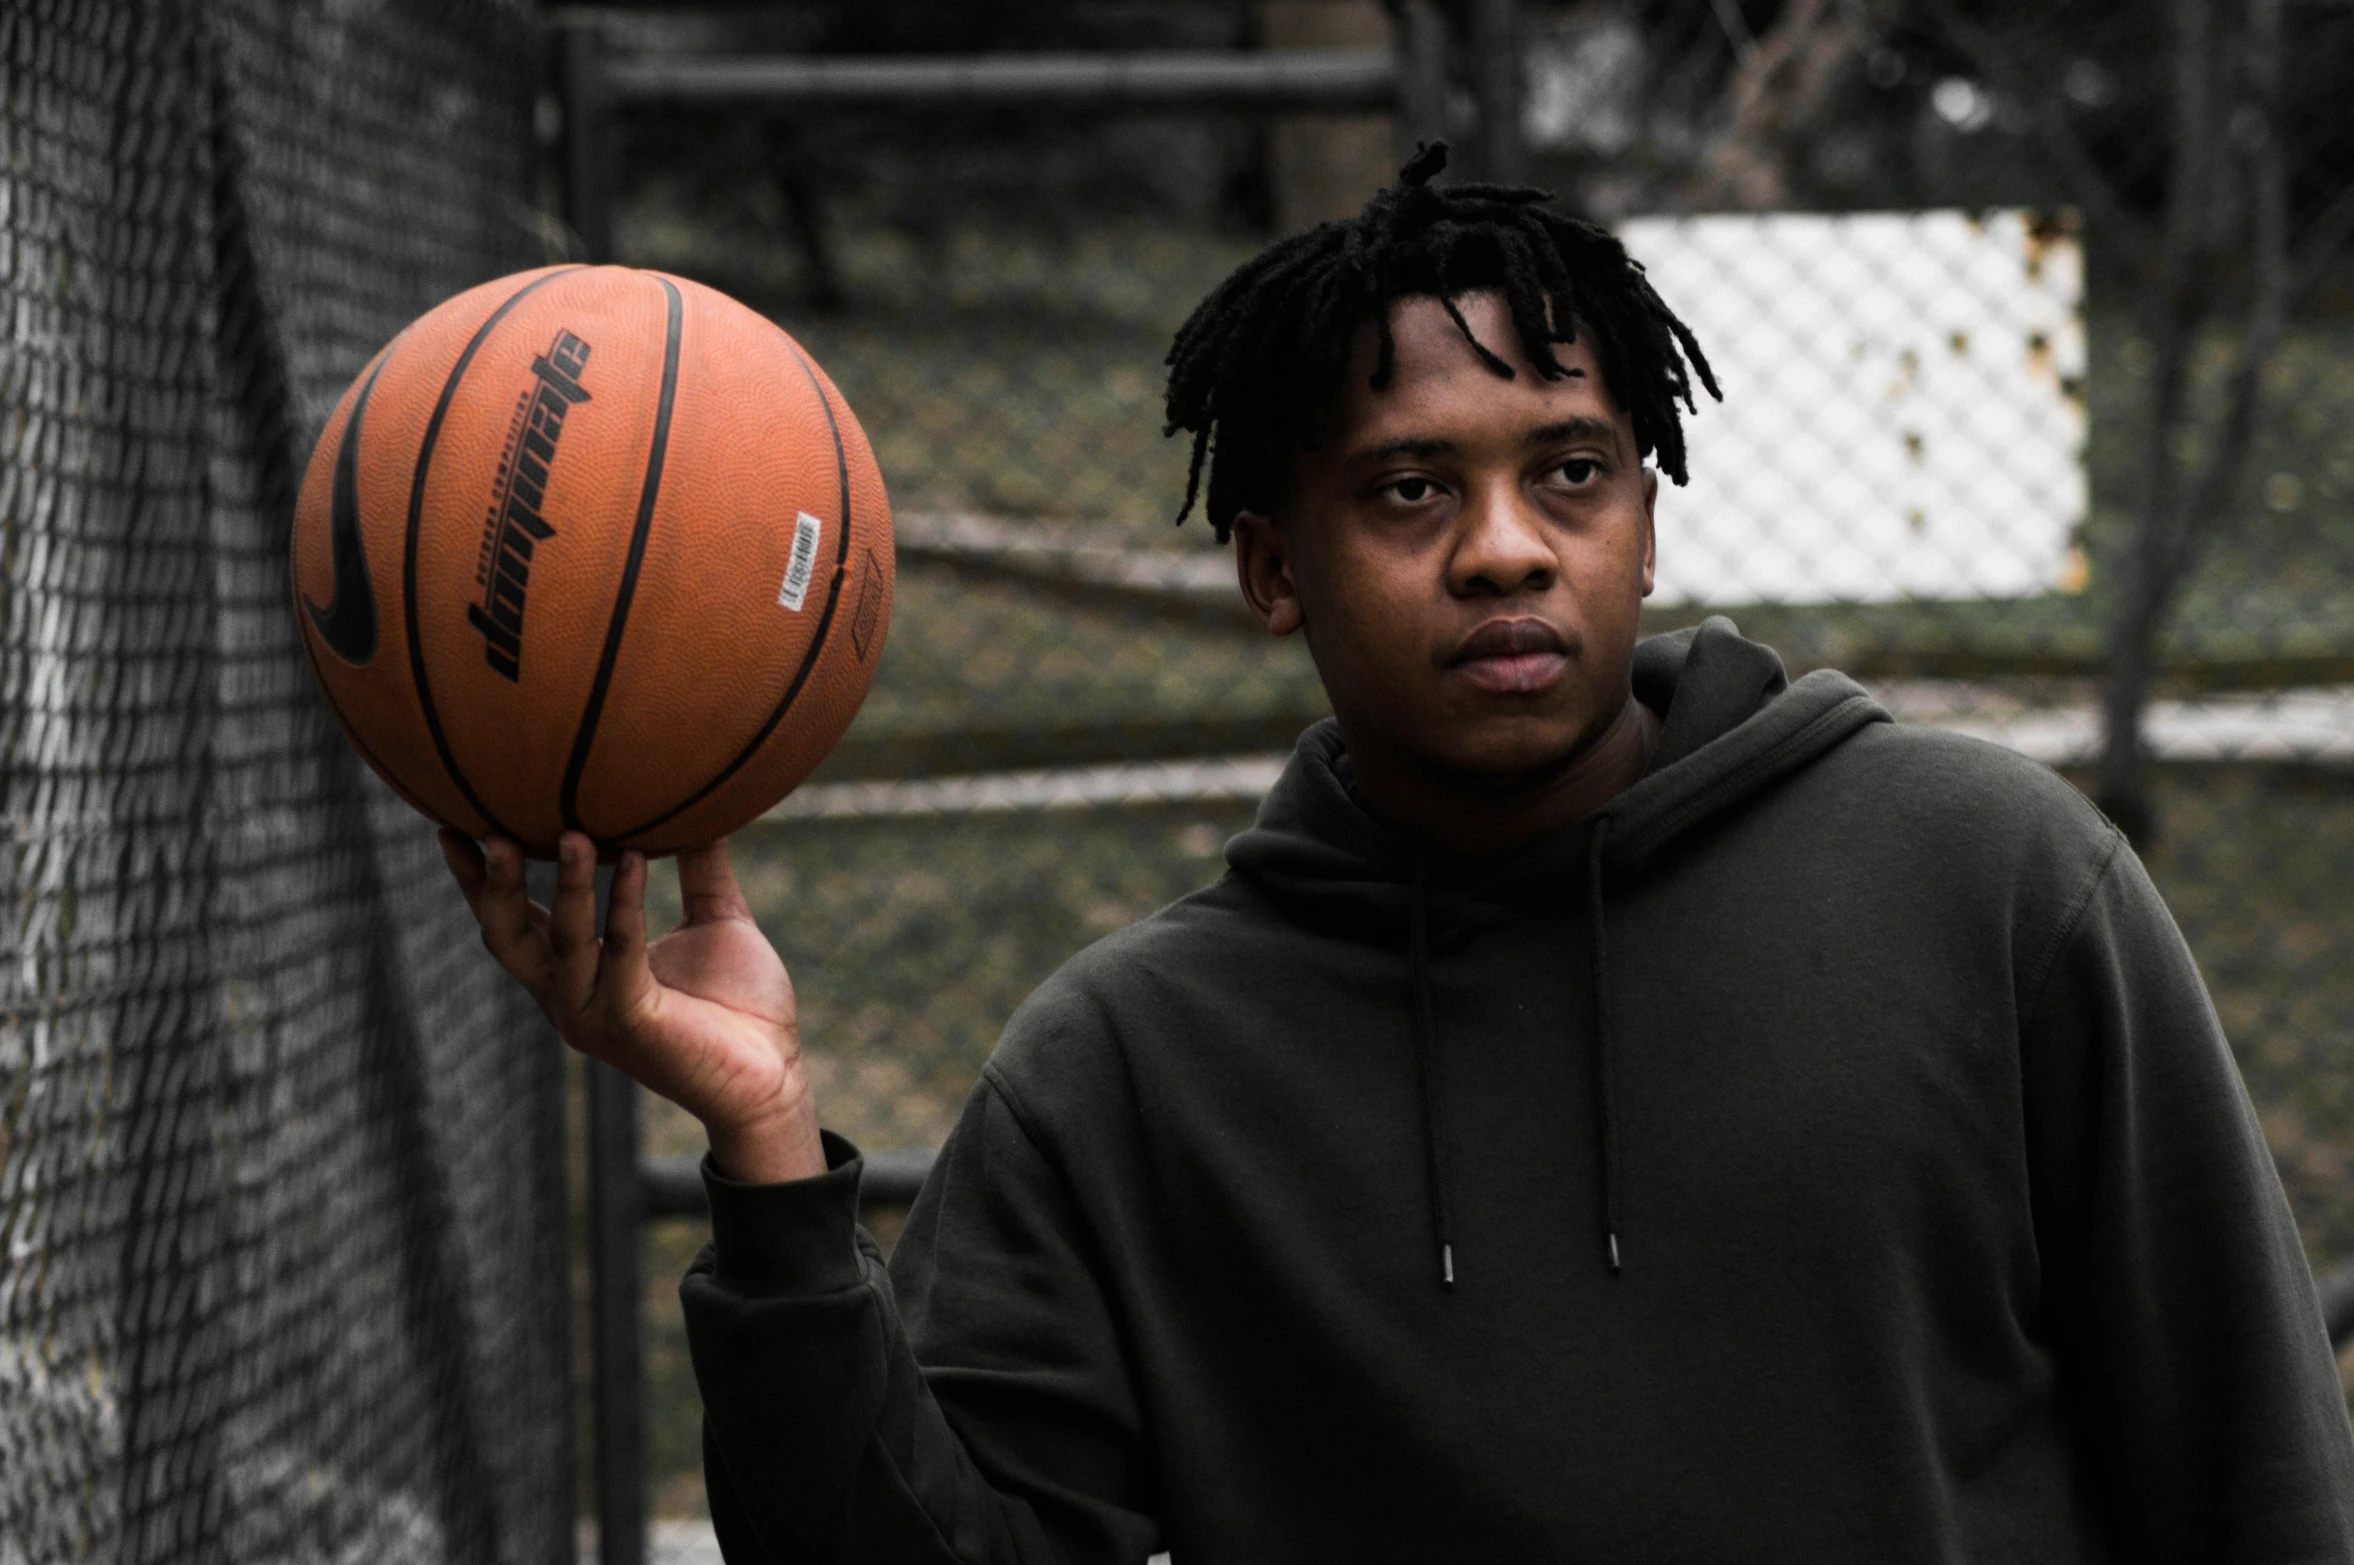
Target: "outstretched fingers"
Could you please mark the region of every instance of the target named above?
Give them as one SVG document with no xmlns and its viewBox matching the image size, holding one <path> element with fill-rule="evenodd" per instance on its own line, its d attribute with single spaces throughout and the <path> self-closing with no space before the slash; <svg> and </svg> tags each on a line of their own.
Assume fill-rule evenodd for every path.
<svg viewBox="0 0 2354 1565">
<path fill-rule="evenodd" d="M 657 986 L 649 964 L 644 897 L 649 877 L 646 857 L 636 850 L 621 853 L 610 884 L 600 966 L 597 981 L 597 1000 L 614 1021 L 624 1021 L 653 1001 Z"/>
<path fill-rule="evenodd" d="M 485 863 L 482 851 L 478 844 L 449 828 L 442 828 L 438 833 L 438 842 L 446 863 L 470 908 L 478 909 L 485 878 Z"/>
<path fill-rule="evenodd" d="M 636 850 L 625 850 L 618 856 L 609 890 L 605 932 L 605 951 L 609 963 L 615 959 L 642 955 L 646 945 L 644 895 L 648 879 L 648 865 L 645 856 Z"/>
<path fill-rule="evenodd" d="M 498 962 L 537 997 L 546 981 L 549 955 L 543 913 L 531 905 L 525 883 L 523 854 L 515 843 L 495 836 L 481 846 L 447 829 L 439 835 L 445 858 L 481 927 L 484 944 Z"/>
<path fill-rule="evenodd" d="M 551 904 L 548 936 L 551 953 L 549 993 L 542 999 L 561 1030 L 574 1027 L 596 991 L 601 950 L 597 929 L 594 846 L 585 834 L 567 831 L 559 839 L 556 889 Z"/>
<path fill-rule="evenodd" d="M 505 969 L 524 984 L 570 1044 L 627 1067 L 626 1056 L 661 994 L 649 957 L 644 900 L 649 871 L 644 854 L 629 850 L 620 856 L 611 883 L 603 938 L 597 929 L 596 851 L 586 835 L 569 832 L 560 837 L 553 907 L 542 908 L 528 900 L 522 851 L 514 842 L 494 837 L 480 847 L 456 832 L 443 831 L 440 844 L 452 874 L 482 927 L 484 942 Z"/>
</svg>

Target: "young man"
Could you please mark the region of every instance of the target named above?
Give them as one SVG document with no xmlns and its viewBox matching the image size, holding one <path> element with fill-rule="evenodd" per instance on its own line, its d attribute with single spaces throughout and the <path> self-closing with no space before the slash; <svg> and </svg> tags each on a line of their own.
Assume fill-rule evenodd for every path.
<svg viewBox="0 0 2354 1565">
<path fill-rule="evenodd" d="M 1892 723 L 1858 686 L 1827 670 L 1797 680 L 1725 622 L 1637 644 L 1659 469 L 1682 476 L 1677 402 L 1706 361 L 1614 241 L 1511 190 L 1430 188 L 1427 156 L 1359 217 L 1277 245 L 1222 284 L 1176 341 L 1169 404 L 1252 607 L 1271 632 L 1305 634 L 1331 699 L 1214 886 L 1081 953 L 1013 1017 L 886 1269 L 855 1223 L 856 1152 L 817 1129 L 786 974 L 750 920 L 719 845 L 681 858 L 687 921 L 648 949 L 639 858 L 622 859 L 603 941 L 593 931 L 590 843 L 568 837 L 553 910 L 528 906 L 513 845 L 447 844 L 490 946 L 578 1045 L 686 1106 L 710 1128 L 714 1241 L 682 1290 L 703 1395 L 713 1516 L 730 1560 L 1130 1562 L 1528 1560 L 2344 1560 L 2354 1556 L 2354 1444 L 2286 1202 L 2191 959 L 2132 852 L 2065 782 L 1997 747 Z"/>
</svg>

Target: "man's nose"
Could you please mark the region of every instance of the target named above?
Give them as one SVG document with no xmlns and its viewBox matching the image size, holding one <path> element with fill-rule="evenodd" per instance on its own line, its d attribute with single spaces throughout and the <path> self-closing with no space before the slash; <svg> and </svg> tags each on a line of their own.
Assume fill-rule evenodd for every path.
<svg viewBox="0 0 2354 1565">
<path fill-rule="evenodd" d="M 1516 477 L 1485 482 L 1470 491 L 1460 516 L 1458 537 L 1449 565 L 1449 590 L 1458 596 L 1507 596 L 1523 591 L 1540 591 L 1551 585 L 1558 564 L 1542 521 Z"/>
</svg>

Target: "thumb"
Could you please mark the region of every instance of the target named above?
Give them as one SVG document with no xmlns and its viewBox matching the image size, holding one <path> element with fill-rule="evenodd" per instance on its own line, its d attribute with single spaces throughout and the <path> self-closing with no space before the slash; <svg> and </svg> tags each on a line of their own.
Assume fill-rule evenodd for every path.
<svg viewBox="0 0 2354 1565">
<path fill-rule="evenodd" d="M 676 858 L 684 925 L 732 920 L 751 921 L 752 914 L 733 872 L 725 838 L 703 846 L 681 851 Z"/>
</svg>

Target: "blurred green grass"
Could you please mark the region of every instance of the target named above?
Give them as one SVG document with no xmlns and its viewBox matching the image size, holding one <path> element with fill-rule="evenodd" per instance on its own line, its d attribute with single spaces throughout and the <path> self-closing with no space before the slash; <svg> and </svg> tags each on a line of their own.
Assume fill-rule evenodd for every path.
<svg viewBox="0 0 2354 1565">
<path fill-rule="evenodd" d="M 812 1075 L 826 1125 L 870 1150 L 936 1146 L 945 1136 L 1006 1019 L 1029 991 L 1071 953 L 1216 878 L 1223 843 L 1252 817 L 1248 804 L 769 825 L 734 838 L 736 870 L 759 921 L 793 973 Z M 708 1234 L 703 1222 L 668 1222 L 648 1230 L 646 1311 L 656 1499 L 662 1515 L 693 1515 L 701 1509 L 699 1406 L 676 1297 L 677 1281 Z M 674 1107 L 647 1099 L 646 1145 L 655 1156 L 701 1154 L 701 1128 Z M 668 863 L 657 865 L 650 898 L 654 928 L 667 928 L 678 916 L 675 875 Z"/>
<path fill-rule="evenodd" d="M 2320 768 L 2217 765 L 2161 768 L 2158 800 L 2167 833 L 2148 855 L 2149 866 L 2201 967 L 2261 1118 L 2317 1271 L 2354 1257 L 2354 935 L 2354 775 Z"/>
<path fill-rule="evenodd" d="M 1143 613 L 1107 600 L 1049 599 L 1017 582 L 966 577 L 948 566 L 903 559 L 891 624 L 874 687 L 827 776 L 901 771 L 971 771 L 1138 754 L 1137 746 L 1179 744 L 1200 754 L 1286 748 L 1295 733 L 1327 708 L 1304 642 Z M 1082 753 L 1081 734 L 1102 733 L 1112 755 Z M 1132 734 L 1131 724 L 1169 731 L 1157 737 Z"/>
<path fill-rule="evenodd" d="M 1222 842 L 1250 818 L 1247 805 L 1167 807 L 763 826 L 735 840 L 738 869 L 760 922 L 793 970 L 825 1123 L 870 1149 L 936 1145 L 944 1137 L 1006 1018 L 1032 987 L 1082 946 L 1216 877 Z M 2317 1271 L 2354 1257 L 2354 887 L 2354 778 L 2320 769 L 2211 765 L 2161 767 L 2157 794 L 2169 830 L 2148 861 L 2202 967 L 2233 1045 Z M 676 1281 L 705 1235 L 701 1224 L 669 1223 L 650 1234 L 648 1310 L 658 1492 L 669 1514 L 692 1514 L 700 1504 L 698 1407 L 675 1298 Z M 700 1130 L 674 1110 L 650 1104 L 649 1145 L 655 1152 L 700 1152 Z M 675 916 L 675 885 L 665 867 L 655 876 L 657 925 Z"/>
<path fill-rule="evenodd" d="M 1075 951 L 1217 878 L 1225 840 L 1250 822 L 1252 805 L 1230 803 L 764 824 L 739 834 L 732 843 L 738 874 L 758 919 L 792 971 L 817 1088 L 829 1126 L 874 1149 L 936 1146 L 944 1136 L 1008 1015 L 1046 975 Z M 676 918 L 674 882 L 666 869 L 655 877 L 655 922 Z"/>
<path fill-rule="evenodd" d="M 821 316 L 799 306 L 797 268 L 775 238 L 653 186 L 624 210 L 624 253 L 722 286 L 782 319 L 840 383 L 874 442 L 896 505 L 1091 522 L 1124 548 L 1209 548 L 1206 528 L 1169 526 L 1182 490 L 1184 449 L 1159 437 L 1159 359 L 1182 314 L 1251 245 L 1128 220 L 1057 233 L 961 228 L 914 236 L 846 213 L 839 258 L 851 309 Z M 760 826 L 737 839 L 738 866 L 762 924 L 794 970 L 826 1122 L 871 1148 L 936 1145 L 1011 1009 L 1051 970 L 1083 945 L 1216 876 L 1219 845 L 1251 812 L 1228 805 Z M 1081 601 L 903 559 L 899 601 L 875 689 L 837 760 L 855 771 L 959 771 L 1118 755 L 1279 749 L 1325 705 L 1301 645 L 1112 603 Z M 2208 765 L 2161 767 L 2156 796 L 2165 831 L 2150 864 L 2207 976 L 2318 1267 L 2354 1256 L 2354 780 L 2316 768 Z M 2273 371 L 2269 411 L 2217 548 L 2167 633 L 2177 686 L 2354 675 L 2354 325 L 2354 321 L 2299 327 Z M 2091 320 L 2089 590 L 2010 603 L 1735 609 L 1740 623 L 1801 667 L 1829 664 L 1886 673 L 2087 672 L 2097 666 L 2108 554 L 2122 534 L 2140 471 L 2138 381 L 2147 353 L 2114 313 Z M 658 1504 L 671 1515 L 700 1509 L 695 1400 L 673 1293 L 701 1229 L 673 1222 L 648 1238 Z M 653 1104 L 648 1139 L 655 1151 L 699 1151 L 697 1128 Z M 2202 364 L 2202 394 L 2212 394 L 2223 343 Z M 1695 616 L 1654 614 L 1654 629 Z"/>
<path fill-rule="evenodd" d="M 1195 522 L 1181 539 L 1172 523 L 1183 494 L 1185 446 L 1161 436 L 1162 361 L 1171 336 L 1195 302 L 1257 246 L 1141 219 L 1111 220 L 1065 229 L 966 226 L 914 235 L 851 209 L 834 228 L 837 263 L 849 308 L 819 313 L 800 304 L 800 272 L 788 248 L 772 232 L 717 222 L 686 190 L 660 183 L 646 188 L 622 216 L 621 249 L 638 264 L 663 267 L 719 286 L 774 316 L 819 360 L 843 392 L 872 443 L 898 510 L 954 509 L 1099 522 L 1125 547 L 1198 547 L 1208 533 Z"/>
<path fill-rule="evenodd" d="M 818 314 L 799 302 L 799 272 L 787 245 L 745 221 L 717 222 L 678 187 L 649 185 L 625 215 L 624 248 L 634 259 L 707 279 L 771 313 L 809 347 L 843 388 L 875 446 L 896 506 L 1091 522 L 1122 548 L 1211 548 L 1206 528 L 1169 526 L 1183 491 L 1185 445 L 1160 435 L 1161 361 L 1171 334 L 1191 307 L 1252 244 L 1134 217 L 1063 229 L 963 224 L 915 237 L 852 207 L 835 226 L 848 309 Z M 2209 557 L 2168 626 L 2166 653 L 2189 684 L 2273 682 L 2286 673 L 2354 679 L 2354 451 L 2354 319 L 2303 321 L 2290 332 L 2267 377 L 2267 410 Z M 2094 565 L 2086 591 L 2005 602 L 1783 607 L 1723 605 L 1798 664 L 1895 673 L 2088 672 L 2097 665 L 2113 557 L 2140 489 L 2146 342 L 2097 293 L 2088 307 L 2087 464 L 2092 500 L 2083 535 Z M 2219 334 L 2198 355 L 2193 402 L 2213 408 L 2232 343 Z M 1687 622 L 1702 611 L 1679 608 L 1652 616 L 1656 628 Z M 1673 547 L 1673 490 L 1663 501 L 1663 547 Z M 957 636 L 955 629 L 926 619 L 911 634 Z M 1691 425 L 1695 442 L 1707 440 L 1706 404 Z"/>
<path fill-rule="evenodd" d="M 826 1123 L 873 1149 L 935 1145 L 943 1138 L 1006 1018 L 1035 985 L 1078 949 L 1217 877 L 1224 840 L 1249 822 L 1249 805 L 1225 804 L 769 824 L 737 837 L 737 870 L 760 923 L 793 970 Z M 2202 968 L 2284 1168 L 2310 1246 L 2331 1259 L 2354 1257 L 2354 1018 L 2354 784 L 2354 777 L 2318 768 L 2218 764 L 2162 766 L 2157 783 L 2168 831 L 2146 858 Z M 668 874 L 657 875 L 655 918 L 676 917 Z"/>
</svg>

